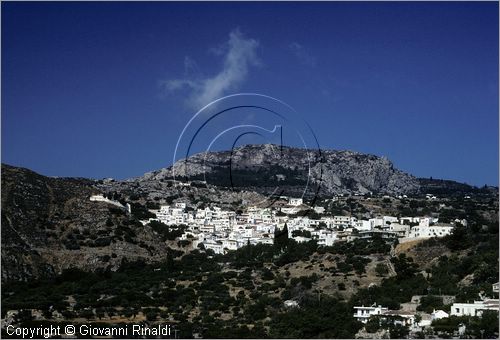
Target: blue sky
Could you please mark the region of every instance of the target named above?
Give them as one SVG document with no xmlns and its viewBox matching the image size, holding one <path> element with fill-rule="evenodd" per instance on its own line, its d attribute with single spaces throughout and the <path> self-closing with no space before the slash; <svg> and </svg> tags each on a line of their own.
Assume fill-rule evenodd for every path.
<svg viewBox="0 0 500 340">
<path fill-rule="evenodd" d="M 203 103 L 224 95 L 240 92 L 258 92 L 278 98 L 293 106 L 311 126 L 322 148 L 347 149 L 389 157 L 398 168 L 420 177 L 446 178 L 477 185 L 498 185 L 498 2 L 471 3 L 388 3 L 174 3 L 160 2 L 138 3 L 23 3 L 2 2 L 2 162 L 29 168 L 46 175 L 127 178 L 171 164 L 176 141 L 184 126 Z"/>
</svg>

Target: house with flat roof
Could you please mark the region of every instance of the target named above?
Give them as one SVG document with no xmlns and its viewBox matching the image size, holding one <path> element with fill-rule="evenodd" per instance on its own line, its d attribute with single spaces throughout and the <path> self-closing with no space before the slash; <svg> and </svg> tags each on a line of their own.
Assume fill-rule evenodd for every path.
<svg viewBox="0 0 500 340">
<path fill-rule="evenodd" d="M 450 315 L 461 316 L 481 316 L 484 310 L 492 310 L 498 312 L 499 310 L 499 299 L 486 299 L 479 301 L 474 301 L 474 303 L 454 303 L 451 307 Z"/>
<path fill-rule="evenodd" d="M 379 305 L 380 306 L 357 306 L 353 307 L 355 311 L 354 315 L 353 316 L 359 321 L 366 323 L 371 316 L 376 315 L 380 315 L 388 311 L 388 307 L 383 307 Z"/>
</svg>

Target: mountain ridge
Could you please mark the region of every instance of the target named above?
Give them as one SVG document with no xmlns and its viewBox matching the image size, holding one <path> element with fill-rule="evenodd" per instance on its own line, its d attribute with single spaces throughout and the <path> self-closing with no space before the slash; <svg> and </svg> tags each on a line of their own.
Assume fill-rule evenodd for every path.
<svg viewBox="0 0 500 340">
<path fill-rule="evenodd" d="M 397 169 L 388 158 L 349 150 L 308 150 L 294 147 L 269 144 L 249 144 L 227 151 L 201 152 L 176 162 L 172 165 L 164 168 L 146 173 L 142 176 L 127 180 L 134 182 L 157 181 L 166 179 L 203 180 L 208 177 L 207 181 L 219 186 L 235 187 L 235 179 L 228 180 L 236 173 L 248 179 L 249 172 L 259 173 L 260 177 L 255 179 L 261 184 L 270 182 L 272 178 L 262 178 L 266 169 L 278 182 L 288 175 L 297 180 L 299 186 L 307 182 L 316 188 L 320 185 L 322 194 L 326 195 L 359 193 L 414 194 L 420 191 L 421 186 L 417 177 Z M 259 190 L 259 185 L 251 185 L 247 186 L 236 183 L 238 188 L 247 188 L 266 193 L 267 189 Z M 293 194 L 298 194 L 301 190 L 291 190 Z M 226 177 L 227 181 L 221 181 L 221 177 Z M 288 183 L 288 189 L 295 183 Z"/>
</svg>

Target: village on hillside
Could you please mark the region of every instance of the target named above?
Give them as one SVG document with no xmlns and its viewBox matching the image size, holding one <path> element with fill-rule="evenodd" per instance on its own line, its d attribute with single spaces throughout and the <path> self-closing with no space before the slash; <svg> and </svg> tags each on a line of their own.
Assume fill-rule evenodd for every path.
<svg viewBox="0 0 500 340">
<path fill-rule="evenodd" d="M 323 206 L 310 206 L 301 198 L 294 198 L 282 196 L 281 201 L 285 203 L 277 207 L 260 208 L 256 206 L 249 206 L 244 210 L 235 211 L 221 208 L 215 204 L 198 209 L 192 208 L 185 202 L 173 202 L 169 205 L 161 205 L 159 209 L 149 209 L 156 217 L 140 221 L 144 225 L 159 223 L 172 227 L 183 226 L 179 239 L 187 243 L 194 249 L 200 249 L 222 255 L 248 245 L 267 244 L 274 244 L 275 235 L 286 232 L 288 238 L 300 243 L 315 241 L 318 246 L 330 247 L 337 242 L 351 242 L 358 239 L 365 240 L 375 238 L 385 240 L 393 245 L 451 235 L 456 226 L 467 227 L 467 220 L 458 218 L 447 223 L 440 222 L 439 218 L 431 216 L 409 217 L 399 217 L 383 215 L 367 219 L 359 219 L 351 215 L 329 215 Z M 380 304 L 354 306 L 353 317 L 364 324 L 364 328 L 357 334 L 358 338 L 371 338 L 370 326 L 374 321 L 377 326 L 384 323 L 408 328 L 412 332 L 421 332 L 430 327 L 434 321 L 454 316 L 459 317 L 468 316 L 481 318 L 485 311 L 499 312 L 498 283 L 492 285 L 493 296 L 479 295 L 476 300 L 465 303 L 455 303 L 455 296 L 447 295 L 436 295 L 448 308 L 435 309 L 430 312 L 417 311 L 417 307 L 428 297 L 420 295 L 413 295 L 411 301 L 401 304 L 401 309 L 393 310 Z M 130 213 L 131 207 L 95 194 L 90 200 L 119 205 Z M 293 300 L 287 300 L 282 302 L 286 308 L 300 308 L 299 302 Z M 463 336 L 467 328 L 463 325 L 459 325 L 457 336 Z M 428 194 L 424 199 L 431 201 L 436 200 L 436 196 Z M 465 200 L 472 198 L 465 195 Z M 338 197 L 329 199 L 335 201 Z"/>
<path fill-rule="evenodd" d="M 440 223 L 438 218 L 425 216 L 419 217 L 405 217 L 383 216 L 367 219 L 358 219 L 353 216 L 324 216 L 324 207 L 309 207 L 302 198 L 287 198 L 289 203 L 279 209 L 271 208 L 259 208 L 255 206 L 250 206 L 243 212 L 239 214 L 231 210 L 225 210 L 215 205 L 201 209 L 187 209 L 187 203 L 181 202 L 170 205 L 163 205 L 157 210 L 149 210 L 157 216 L 141 222 L 145 225 L 153 221 L 160 222 L 168 226 L 184 225 L 185 229 L 180 239 L 192 241 L 193 248 L 201 247 L 212 250 L 217 254 L 224 254 L 228 251 L 238 249 L 248 244 L 272 244 L 275 232 L 286 228 L 288 232 L 288 237 L 300 243 L 315 240 L 319 245 L 330 246 L 335 242 L 370 238 L 377 235 L 385 239 L 398 239 L 399 243 L 421 239 L 450 235 L 454 227 L 458 223 L 466 227 L 467 223 L 466 219 L 457 219 L 451 223 Z M 109 200 L 99 195 L 91 197 L 92 200 Z"/>
</svg>

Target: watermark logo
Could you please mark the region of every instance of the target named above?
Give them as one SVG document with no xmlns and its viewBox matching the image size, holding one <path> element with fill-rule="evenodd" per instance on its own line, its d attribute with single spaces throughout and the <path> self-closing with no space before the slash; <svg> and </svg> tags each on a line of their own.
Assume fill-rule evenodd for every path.
<svg viewBox="0 0 500 340">
<path fill-rule="evenodd" d="M 315 200 L 320 188 L 322 173 L 321 161 L 322 155 L 317 138 L 310 126 L 296 110 L 286 103 L 273 97 L 262 94 L 250 93 L 239 93 L 220 98 L 211 102 L 195 113 L 185 126 L 179 136 L 175 147 L 172 171 L 175 186 L 183 186 L 186 181 L 196 181 L 204 185 L 212 184 L 235 191 L 242 189 L 252 188 L 256 191 L 264 194 L 264 198 L 256 204 L 271 206 L 279 197 L 288 196 Z M 293 154 L 291 147 L 302 149 L 300 154 Z"/>
</svg>

